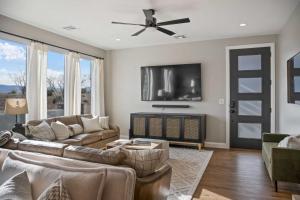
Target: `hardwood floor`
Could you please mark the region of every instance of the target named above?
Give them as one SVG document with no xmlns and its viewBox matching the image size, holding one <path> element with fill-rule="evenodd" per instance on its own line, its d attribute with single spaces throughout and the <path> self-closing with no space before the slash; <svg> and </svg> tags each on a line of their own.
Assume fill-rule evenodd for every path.
<svg viewBox="0 0 300 200">
<path fill-rule="evenodd" d="M 194 195 L 194 200 L 268 200 L 279 200 L 291 199 L 291 192 L 300 194 L 300 186 L 297 184 L 291 184 L 279 182 L 279 192 L 275 192 L 262 160 L 260 151 L 256 150 L 249 150 L 235 149 L 227 150 L 213 149 L 214 153 L 203 176 L 199 185 Z"/>
</svg>

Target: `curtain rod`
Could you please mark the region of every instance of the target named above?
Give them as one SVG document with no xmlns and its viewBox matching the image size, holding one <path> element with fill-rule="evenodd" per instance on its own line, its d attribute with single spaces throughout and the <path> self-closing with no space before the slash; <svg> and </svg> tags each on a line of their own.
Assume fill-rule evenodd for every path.
<svg viewBox="0 0 300 200">
<path fill-rule="evenodd" d="M 0 31 L 0 32 L 10 35 L 21 38 L 35 42 L 37 42 L 48 45 L 54 47 L 66 50 L 72 52 L 84 55 L 95 58 L 103 60 L 105 59 L 101 57 L 99 57 L 85 53 L 77 51 L 63 47 L 55 45 L 41 41 L 37 40 L 27 37 L 15 34 L 1 30 Z"/>
</svg>

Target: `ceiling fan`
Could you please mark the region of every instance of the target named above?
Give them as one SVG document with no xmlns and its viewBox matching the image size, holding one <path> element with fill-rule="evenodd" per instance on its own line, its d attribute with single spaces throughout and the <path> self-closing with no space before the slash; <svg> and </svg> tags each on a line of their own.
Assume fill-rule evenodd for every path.
<svg viewBox="0 0 300 200">
<path fill-rule="evenodd" d="M 114 22 L 113 20 L 112 24 L 131 25 L 141 26 L 144 27 L 144 28 L 137 32 L 131 35 L 133 36 L 137 36 L 143 32 L 148 28 L 154 28 L 159 31 L 168 35 L 171 36 L 175 34 L 175 32 L 169 30 L 161 27 L 161 26 L 178 24 L 185 23 L 189 23 L 190 21 L 190 19 L 189 18 L 185 18 L 168 21 L 162 22 L 158 22 L 157 24 L 157 21 L 155 17 L 152 16 L 155 15 L 155 10 L 153 9 L 143 9 L 143 11 L 146 17 L 145 24 L 128 23 L 120 22 Z"/>
</svg>

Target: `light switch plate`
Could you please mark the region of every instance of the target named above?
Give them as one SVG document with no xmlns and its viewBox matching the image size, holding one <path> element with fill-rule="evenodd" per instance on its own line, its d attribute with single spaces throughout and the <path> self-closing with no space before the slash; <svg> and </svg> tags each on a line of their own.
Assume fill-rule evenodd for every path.
<svg viewBox="0 0 300 200">
<path fill-rule="evenodd" d="M 220 98 L 218 101 L 220 105 L 223 105 L 225 102 L 224 98 Z"/>
</svg>

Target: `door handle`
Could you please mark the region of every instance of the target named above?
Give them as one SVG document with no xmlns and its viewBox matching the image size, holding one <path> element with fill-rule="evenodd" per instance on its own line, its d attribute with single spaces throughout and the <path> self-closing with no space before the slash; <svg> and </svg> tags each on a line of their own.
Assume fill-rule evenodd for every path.
<svg viewBox="0 0 300 200">
<path fill-rule="evenodd" d="M 230 109 L 230 113 L 235 113 L 236 111 L 234 109 Z"/>
</svg>

